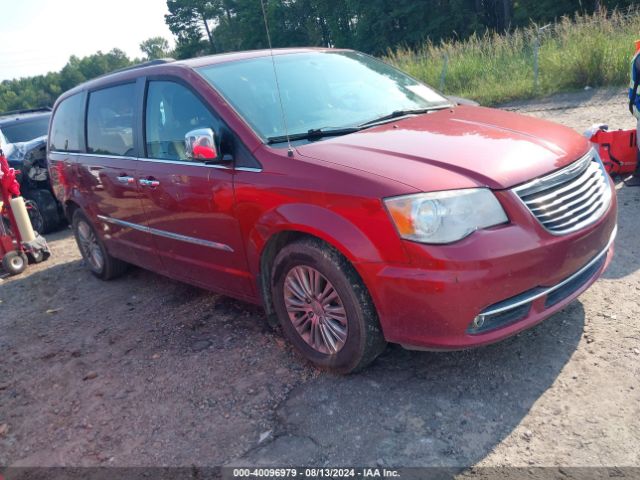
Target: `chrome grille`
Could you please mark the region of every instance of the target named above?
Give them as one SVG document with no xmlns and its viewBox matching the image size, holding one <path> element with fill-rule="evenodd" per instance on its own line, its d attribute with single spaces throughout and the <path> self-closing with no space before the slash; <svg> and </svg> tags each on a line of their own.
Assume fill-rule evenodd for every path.
<svg viewBox="0 0 640 480">
<path fill-rule="evenodd" d="M 543 226 L 550 232 L 556 235 L 566 234 L 583 228 L 599 219 L 610 205 L 612 195 L 608 176 L 596 153 L 592 150 L 585 156 L 568 166 L 554 173 L 515 188 L 514 191 Z"/>
</svg>

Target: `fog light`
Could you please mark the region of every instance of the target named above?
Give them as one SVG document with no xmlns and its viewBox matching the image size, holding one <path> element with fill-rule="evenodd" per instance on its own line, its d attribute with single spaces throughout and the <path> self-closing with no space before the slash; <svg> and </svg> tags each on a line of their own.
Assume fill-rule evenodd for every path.
<svg viewBox="0 0 640 480">
<path fill-rule="evenodd" d="M 480 315 L 476 317 L 475 318 L 472 323 L 471 327 L 474 329 L 478 329 L 482 327 L 483 326 L 485 321 L 484 316 Z"/>
<path fill-rule="evenodd" d="M 485 333 L 508 325 L 526 318 L 529 314 L 531 306 L 531 302 L 511 308 L 505 308 L 504 302 L 501 304 L 495 304 L 495 306 L 482 312 L 471 321 L 467 329 L 467 333 L 474 335 Z"/>
</svg>

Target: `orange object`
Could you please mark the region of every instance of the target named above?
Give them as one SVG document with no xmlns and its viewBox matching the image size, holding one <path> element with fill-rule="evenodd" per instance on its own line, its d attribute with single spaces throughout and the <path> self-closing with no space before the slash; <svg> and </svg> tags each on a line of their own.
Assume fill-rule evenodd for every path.
<svg viewBox="0 0 640 480">
<path fill-rule="evenodd" d="M 637 134 L 635 129 L 610 131 L 599 129 L 589 140 L 596 145 L 606 170 L 611 176 L 616 175 L 629 174 L 635 171 L 638 160 Z"/>
<path fill-rule="evenodd" d="M 635 43 L 635 53 L 638 54 L 636 53 L 640 52 L 640 40 L 636 40 Z"/>
</svg>

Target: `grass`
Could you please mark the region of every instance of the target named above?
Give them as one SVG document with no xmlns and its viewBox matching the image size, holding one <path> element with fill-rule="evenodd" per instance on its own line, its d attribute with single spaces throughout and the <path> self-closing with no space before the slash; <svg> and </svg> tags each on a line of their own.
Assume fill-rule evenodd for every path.
<svg viewBox="0 0 640 480">
<path fill-rule="evenodd" d="M 564 18 L 538 33 L 538 27 L 534 25 L 501 35 L 493 33 L 474 36 L 464 41 L 443 42 L 438 44 L 428 42 L 416 50 L 401 48 L 388 52 L 386 60 L 421 80 L 440 89 L 445 93 L 473 99 L 485 105 L 489 105 L 553 93 L 589 87 L 626 85 L 629 81 L 630 61 L 634 51 L 634 41 L 640 37 L 640 10 L 626 13 L 602 11 L 591 15 L 578 15 L 572 18 Z M 539 46 L 539 73 L 537 87 L 534 79 L 534 55 L 536 42 Z"/>
</svg>

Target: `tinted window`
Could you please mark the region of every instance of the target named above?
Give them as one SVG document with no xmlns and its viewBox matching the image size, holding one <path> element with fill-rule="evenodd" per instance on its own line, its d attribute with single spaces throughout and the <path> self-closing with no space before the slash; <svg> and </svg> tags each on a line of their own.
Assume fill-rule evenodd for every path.
<svg viewBox="0 0 640 480">
<path fill-rule="evenodd" d="M 134 154 L 133 144 L 134 113 L 135 101 L 135 84 L 131 83 L 107 88 L 90 93 L 87 116 L 87 142 L 88 152 L 97 154 L 121 156 Z"/>
<path fill-rule="evenodd" d="M 153 81 L 149 83 L 147 96 L 145 126 L 147 154 L 149 158 L 189 161 L 186 155 L 184 141 L 186 133 L 192 130 L 200 128 L 211 128 L 217 132 L 218 123 L 211 113 L 199 99 L 187 88 L 179 84 L 168 81 Z"/>
<path fill-rule="evenodd" d="M 82 94 L 76 94 L 62 101 L 58 106 L 54 114 L 49 137 L 50 139 L 50 149 L 55 151 L 79 152 L 83 151 L 83 116 L 84 104 Z"/>
<path fill-rule="evenodd" d="M 49 122 L 49 116 L 39 118 L 27 120 L 19 120 L 14 123 L 10 123 L 3 126 L 1 128 L 6 139 L 9 143 L 24 142 L 46 135 Z"/>
</svg>

